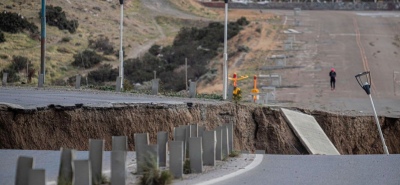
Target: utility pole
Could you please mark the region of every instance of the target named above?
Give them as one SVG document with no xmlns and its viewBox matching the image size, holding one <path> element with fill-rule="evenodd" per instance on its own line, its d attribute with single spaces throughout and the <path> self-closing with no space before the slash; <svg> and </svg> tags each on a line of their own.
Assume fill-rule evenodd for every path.
<svg viewBox="0 0 400 185">
<path fill-rule="evenodd" d="M 187 78 L 188 74 L 187 76 L 188 67 L 187 62 L 187 58 L 185 58 L 185 79 L 186 89 L 185 89 L 187 92 L 188 88 L 188 80 Z"/>
<path fill-rule="evenodd" d="M 226 100 L 227 98 L 227 90 L 228 72 L 228 66 L 227 62 L 228 58 L 227 51 L 227 33 L 228 15 L 228 0 L 225 0 L 225 17 L 224 34 L 224 50 L 223 59 L 224 57 L 223 66 L 223 100 Z"/>
<path fill-rule="evenodd" d="M 123 0 L 119 0 L 120 4 L 120 10 L 121 8 L 120 15 L 120 46 L 119 57 L 120 63 L 119 72 L 120 82 L 119 87 L 120 85 L 120 91 L 124 90 L 123 89 L 123 77 L 124 73 L 123 60 Z"/>
<path fill-rule="evenodd" d="M 45 58 L 46 40 L 46 0 L 42 0 L 41 3 L 42 6 L 41 11 L 41 58 L 40 71 L 38 83 L 38 87 L 43 87 L 43 86 L 45 82 Z"/>
</svg>

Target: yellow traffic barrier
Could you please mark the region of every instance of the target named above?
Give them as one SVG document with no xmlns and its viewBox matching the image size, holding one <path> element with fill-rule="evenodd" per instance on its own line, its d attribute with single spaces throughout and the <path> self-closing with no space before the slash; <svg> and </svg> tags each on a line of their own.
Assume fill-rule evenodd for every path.
<svg viewBox="0 0 400 185">
<path fill-rule="evenodd" d="M 256 102 L 257 98 L 257 94 L 259 93 L 259 89 L 257 89 L 257 77 L 258 76 L 254 75 L 254 79 L 253 82 L 254 80 L 253 89 L 252 88 L 251 92 L 253 95 L 253 101 Z"/>
</svg>

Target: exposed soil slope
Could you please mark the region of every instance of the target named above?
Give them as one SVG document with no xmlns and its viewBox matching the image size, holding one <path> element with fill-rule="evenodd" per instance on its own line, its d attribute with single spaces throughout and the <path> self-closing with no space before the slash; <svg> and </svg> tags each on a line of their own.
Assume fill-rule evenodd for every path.
<svg viewBox="0 0 400 185">
<path fill-rule="evenodd" d="M 57 150 L 61 147 L 88 150 L 88 138 L 102 138 L 106 140 L 106 149 L 111 150 L 111 136 L 126 135 L 129 139 L 129 148 L 134 150 L 134 134 L 148 132 L 150 136 L 151 143 L 156 143 L 156 136 L 158 131 L 168 131 L 172 140 L 173 127 L 195 123 L 205 126 L 208 131 L 226 123 L 234 122 L 234 149 L 239 150 L 248 150 L 265 149 L 266 153 L 273 154 L 308 154 L 305 149 L 289 127 L 279 110 L 269 108 L 227 103 L 222 105 L 196 104 L 190 108 L 186 105 L 164 105 L 136 104 L 97 109 L 86 107 L 56 107 L 30 112 L 24 112 L 20 110 L 2 109 L 0 116 L 0 149 L 26 149 Z M 341 154 L 371 154 L 382 153 L 380 140 L 372 117 L 361 117 L 341 116 L 320 112 L 311 112 L 316 118 L 319 123 Z M 382 127 L 390 153 L 400 153 L 400 141 L 398 137 L 400 133 L 400 120 L 382 117 Z"/>
</svg>

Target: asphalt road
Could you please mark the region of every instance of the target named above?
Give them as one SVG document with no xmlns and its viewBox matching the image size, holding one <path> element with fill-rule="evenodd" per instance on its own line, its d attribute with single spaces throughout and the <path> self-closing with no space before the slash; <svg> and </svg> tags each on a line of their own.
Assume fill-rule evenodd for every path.
<svg viewBox="0 0 400 185">
<path fill-rule="evenodd" d="M 297 88 L 289 88 L 277 89 L 277 100 L 293 102 L 291 105 L 300 107 L 345 113 L 349 111 L 356 111 L 371 112 L 371 107 L 368 96 L 358 84 L 354 76 L 364 71 L 371 71 L 372 81 L 372 96 L 380 114 L 389 115 L 400 115 L 400 74 L 396 73 L 400 71 L 400 41 L 396 38 L 400 37 L 400 12 L 381 12 L 371 11 L 365 12 L 343 11 L 301 11 L 300 16 L 294 16 L 293 11 L 271 11 L 287 18 L 286 25 L 303 33 L 296 34 L 295 51 L 287 51 L 283 53 L 295 56 L 287 61 L 287 65 L 302 66 L 302 68 L 275 70 L 271 72 L 282 76 L 282 85 L 301 86 Z M 336 69 L 337 75 L 336 89 L 331 92 L 328 73 L 332 67 Z M 295 19 L 300 20 L 300 26 L 292 26 Z"/>
<path fill-rule="evenodd" d="M 293 24 L 294 19 L 300 20 L 300 26 L 293 28 L 303 33 L 296 35 L 297 46 L 296 51 L 288 51 L 284 53 L 296 56 L 288 61 L 288 65 L 302 66 L 304 68 L 287 69 L 273 71 L 282 76 L 282 85 L 296 85 L 300 88 L 277 89 L 277 98 L 281 100 L 293 101 L 291 105 L 300 107 L 344 113 L 353 111 L 359 115 L 360 111 L 370 114 L 372 109 L 367 95 L 356 82 L 355 75 L 364 71 L 371 71 L 372 77 L 372 94 L 379 114 L 398 117 L 400 113 L 400 84 L 395 73 L 400 71 L 400 46 L 396 45 L 396 37 L 400 36 L 400 12 L 376 12 L 330 11 L 302 11 L 299 16 L 293 17 L 293 11 L 271 11 L 287 17 L 287 24 Z M 255 168 L 239 176 L 218 183 L 219 185 L 242 184 L 278 184 L 287 185 L 297 184 L 318 185 L 322 184 L 335 185 L 360 184 L 373 185 L 377 184 L 396 185 L 400 184 L 400 155 L 365 155 L 341 156 L 309 155 L 305 156 L 277 155 L 265 155 L 261 164 Z M 335 92 L 330 90 L 328 72 L 333 66 L 338 74 Z"/>
<path fill-rule="evenodd" d="M 221 101 L 181 98 L 170 97 L 166 98 L 161 96 L 141 95 L 126 93 L 121 93 L 101 91 L 82 90 L 52 89 L 24 88 L 15 88 L 13 87 L 7 88 L 2 87 L 0 90 L 0 103 L 9 103 L 19 105 L 25 108 L 47 107 L 48 105 L 75 106 L 75 104 L 82 104 L 90 106 L 103 107 L 108 107 L 115 103 L 150 103 L 181 104 L 185 104 L 188 102 L 217 103 Z"/>
<path fill-rule="evenodd" d="M 255 168 L 241 175 L 216 183 L 219 185 L 260 185 L 268 184 L 291 185 L 352 185 L 356 184 L 369 185 L 398 185 L 400 182 L 400 155 L 343 155 L 339 156 L 319 155 L 264 155 L 262 163 Z"/>
</svg>

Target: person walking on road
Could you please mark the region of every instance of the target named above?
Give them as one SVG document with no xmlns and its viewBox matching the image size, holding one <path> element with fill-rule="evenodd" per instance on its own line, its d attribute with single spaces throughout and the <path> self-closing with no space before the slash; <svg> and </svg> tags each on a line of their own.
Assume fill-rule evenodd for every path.
<svg viewBox="0 0 400 185">
<path fill-rule="evenodd" d="M 335 90 L 336 75 L 335 69 L 333 68 L 331 68 L 331 70 L 329 74 L 330 78 L 330 83 L 332 92 L 334 90 Z"/>
</svg>

